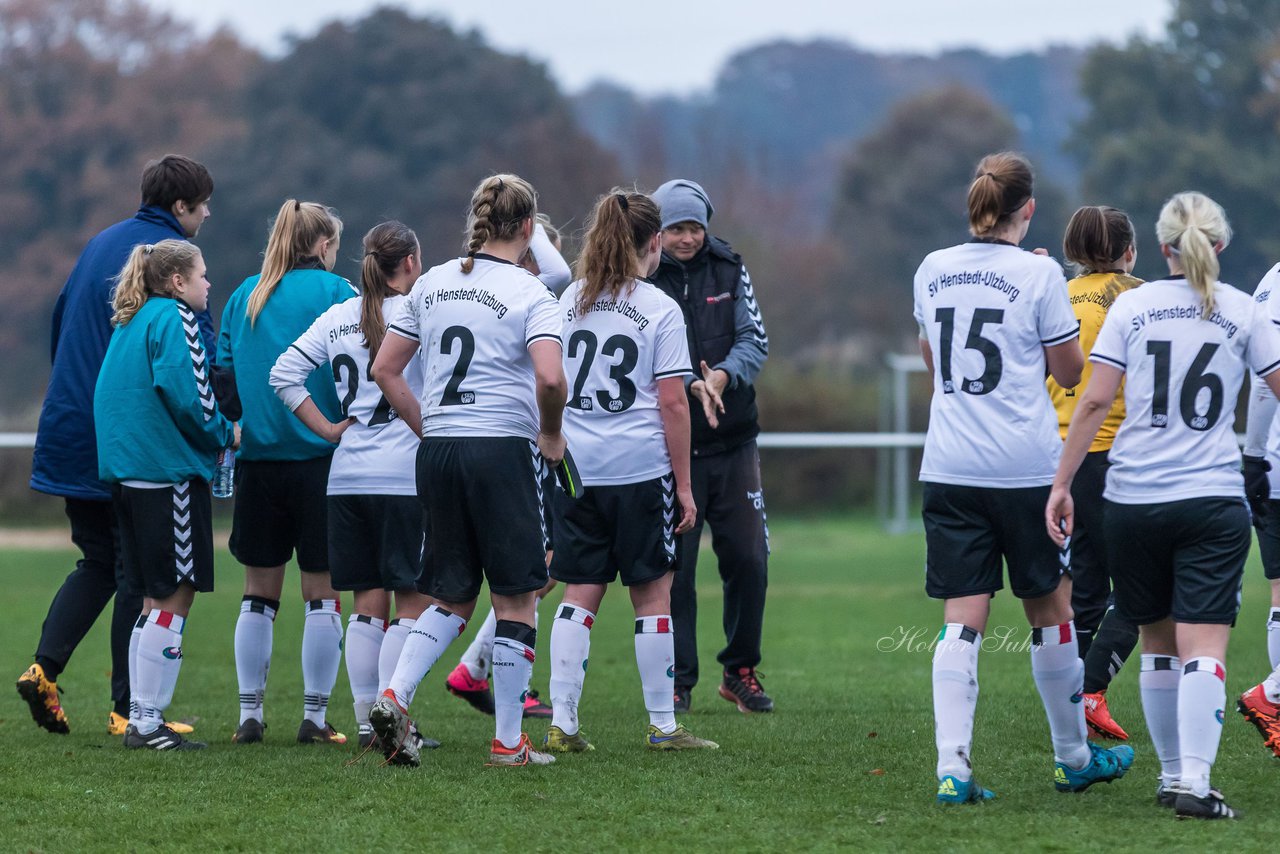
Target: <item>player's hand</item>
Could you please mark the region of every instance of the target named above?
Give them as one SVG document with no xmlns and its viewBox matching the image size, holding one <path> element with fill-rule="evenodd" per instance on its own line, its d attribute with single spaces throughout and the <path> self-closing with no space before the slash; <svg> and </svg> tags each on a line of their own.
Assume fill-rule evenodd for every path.
<svg viewBox="0 0 1280 854">
<path fill-rule="evenodd" d="M 1045 510 L 1045 522 L 1047 531 L 1051 539 L 1059 549 L 1064 548 L 1073 531 L 1074 525 L 1074 506 L 1069 487 L 1055 485 L 1052 489 Z"/>
<path fill-rule="evenodd" d="M 680 515 L 678 524 L 675 529 L 675 534 L 683 534 L 691 530 L 695 525 L 697 514 L 697 510 L 690 487 L 677 488 L 676 498 Z"/>
<path fill-rule="evenodd" d="M 231 446 L 232 450 L 239 450 L 241 443 L 242 430 L 239 422 L 235 422 L 233 425 L 233 441 Z"/>
<path fill-rule="evenodd" d="M 552 435 L 539 432 L 537 439 L 537 445 L 540 453 L 549 466 L 553 467 L 559 464 L 564 457 L 566 445 L 566 441 L 562 433 L 558 432 Z"/>
<path fill-rule="evenodd" d="M 1039 247 L 1033 250 L 1032 249 L 1032 254 L 1049 257 L 1049 251 L 1043 247 Z"/>
<path fill-rule="evenodd" d="M 1242 469 L 1244 478 L 1245 494 L 1255 520 L 1263 519 L 1270 511 L 1269 502 L 1271 495 L 1270 482 L 1268 473 L 1272 468 L 1270 463 L 1265 458 L 1245 455 L 1243 459 Z"/>
<path fill-rule="evenodd" d="M 326 432 L 326 440 L 333 443 L 338 443 L 343 433 L 352 425 L 357 422 L 355 418 L 349 418 L 337 423 L 330 422 L 329 427 Z"/>
</svg>

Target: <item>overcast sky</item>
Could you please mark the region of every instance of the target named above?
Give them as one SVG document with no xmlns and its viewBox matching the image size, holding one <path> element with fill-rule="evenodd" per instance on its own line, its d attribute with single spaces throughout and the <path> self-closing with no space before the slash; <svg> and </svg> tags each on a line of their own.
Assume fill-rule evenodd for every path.
<svg viewBox="0 0 1280 854">
<path fill-rule="evenodd" d="M 521 52 L 546 63 L 562 87 L 574 92 L 602 78 L 646 94 L 706 91 L 724 60 L 740 48 L 778 39 L 836 38 L 876 51 L 932 52 L 967 45 L 998 53 L 1010 53 L 1057 44 L 1083 45 L 1102 40 L 1123 41 L 1131 35 L 1158 36 L 1168 17 L 1172 0 L 855 0 L 655 0 L 623 3 L 606 0 L 279 0 L 146 0 L 150 5 L 197 24 L 202 33 L 227 23 L 246 41 L 268 52 L 279 51 L 285 34 L 307 36 L 332 19 L 354 20 L 380 5 L 400 5 L 416 14 L 440 17 L 457 27 L 480 29 L 489 43 L 508 52 Z"/>
</svg>

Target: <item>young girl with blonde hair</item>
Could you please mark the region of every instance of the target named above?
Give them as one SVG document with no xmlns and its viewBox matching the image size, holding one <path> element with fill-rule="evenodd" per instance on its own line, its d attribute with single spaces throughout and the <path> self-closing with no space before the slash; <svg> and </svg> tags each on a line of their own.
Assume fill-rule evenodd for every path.
<svg viewBox="0 0 1280 854">
<path fill-rule="evenodd" d="M 146 596 L 130 652 L 131 708 L 123 746 L 159 750 L 203 749 L 204 743 L 188 740 L 165 724 L 163 713 L 171 701 L 181 665 L 183 629 L 196 592 L 212 591 L 214 570 L 210 481 L 217 451 L 235 443 L 234 427 L 218 410 L 210 384 L 208 359 L 198 329 L 197 314 L 207 309 L 209 285 L 200 249 L 185 241 L 167 240 L 135 247 L 121 273 L 113 298 L 115 328 L 97 382 L 94 403 L 100 478 L 113 485 L 123 565 L 132 585 Z"/>
</svg>

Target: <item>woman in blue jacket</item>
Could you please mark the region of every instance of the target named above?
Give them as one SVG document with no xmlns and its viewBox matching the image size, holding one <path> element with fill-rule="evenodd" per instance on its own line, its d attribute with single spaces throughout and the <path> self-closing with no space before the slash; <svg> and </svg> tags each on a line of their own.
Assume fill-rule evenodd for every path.
<svg viewBox="0 0 1280 854">
<path fill-rule="evenodd" d="M 162 713 L 171 701 L 182 661 L 182 634 L 196 592 L 213 590 L 213 557 L 211 499 L 208 483 L 218 449 L 234 444 L 234 426 L 218 411 L 211 387 L 207 355 L 199 334 L 196 312 L 206 310 L 209 286 L 200 249 L 184 241 L 167 240 L 134 248 L 120 276 L 113 300 L 114 331 L 93 394 L 100 479 L 112 484 L 124 570 L 131 586 L 145 595 L 129 665 L 133 697 L 123 746 L 159 750 L 187 750 L 205 747 L 167 726 Z"/>
<path fill-rule="evenodd" d="M 326 440 L 310 431 L 277 398 L 269 383 L 269 373 L 279 356 L 329 308 L 357 294 L 348 281 L 330 272 L 336 260 L 342 225 L 334 211 L 324 205 L 290 199 L 284 202 L 271 228 L 261 273 L 246 279 L 230 297 L 223 314 L 218 347 L 219 369 L 232 375 L 242 406 L 242 443 L 236 470 L 236 498 L 230 544 L 232 555 L 245 566 L 245 592 L 235 633 L 235 653 L 239 687 L 240 723 L 232 740 L 239 745 L 263 740 L 263 701 L 271 655 L 273 622 L 280 603 L 285 565 L 296 552 L 306 610 L 302 648 L 305 716 L 296 736 L 301 743 L 345 743 L 346 738 L 326 722 L 326 707 L 339 669 L 343 634 L 338 593 L 332 587 L 327 553 L 326 490 L 330 461 L 341 430 Z M 328 420 L 345 424 L 332 380 L 317 371 L 305 384 L 314 402 Z"/>
</svg>

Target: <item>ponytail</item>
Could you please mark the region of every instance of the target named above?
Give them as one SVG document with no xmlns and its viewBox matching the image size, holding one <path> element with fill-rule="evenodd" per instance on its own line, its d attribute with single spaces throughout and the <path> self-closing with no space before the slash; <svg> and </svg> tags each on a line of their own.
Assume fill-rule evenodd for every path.
<svg viewBox="0 0 1280 854">
<path fill-rule="evenodd" d="M 383 300 L 397 294 L 390 286 L 387 281 L 406 256 L 414 255 L 419 249 L 419 243 L 413 230 L 398 221 L 388 221 L 375 226 L 363 237 L 362 286 L 360 325 L 371 364 L 375 359 L 386 332 L 386 324 L 382 309 Z"/>
<path fill-rule="evenodd" d="M 575 307 L 579 315 L 586 314 L 605 292 L 616 299 L 622 287 L 637 277 L 640 256 L 647 243 L 661 230 L 661 217 L 658 206 L 648 195 L 616 188 L 610 193 L 599 198 L 587 222 L 587 231 L 582 252 L 577 262 L 579 275 L 583 282 L 577 295 Z"/>
<path fill-rule="evenodd" d="M 1122 211 L 1113 207 L 1101 206 L 1086 206 L 1078 209 L 1072 216 L 1067 226 L 1063 242 L 1064 256 L 1083 274 L 1113 271 L 1123 255 L 1134 243 L 1134 230 L 1129 217 Z"/>
<path fill-rule="evenodd" d="M 311 252 L 313 246 L 320 240 L 340 238 L 342 224 L 335 211 L 321 204 L 287 199 L 281 206 L 273 223 L 264 255 L 264 260 L 259 279 L 247 302 L 247 314 L 252 327 L 281 279 Z"/>
<path fill-rule="evenodd" d="M 1221 243 L 1223 247 L 1230 242 L 1232 233 L 1224 211 L 1216 202 L 1199 192 L 1182 192 L 1170 198 L 1162 208 L 1156 226 L 1157 239 L 1179 259 L 1188 282 L 1201 297 L 1203 317 L 1207 319 L 1215 309 L 1214 289 L 1220 269 L 1215 245 Z"/>
<path fill-rule="evenodd" d="M 460 261 L 463 274 L 469 274 L 474 266 L 474 257 L 489 240 L 511 240 L 518 234 L 521 222 L 537 215 L 535 190 L 528 182 L 513 174 L 497 174 L 484 179 L 473 192 L 466 230 L 465 257 Z"/>
<path fill-rule="evenodd" d="M 1021 155 L 1011 152 L 1002 152 L 985 156 L 977 166 L 968 193 L 968 209 L 971 234 L 975 236 L 986 236 L 1009 221 L 1012 214 L 1023 207 L 1032 197 L 1033 179 L 1030 163 Z"/>
<path fill-rule="evenodd" d="M 116 326 L 127 325 L 151 295 L 172 296 L 171 281 L 174 274 L 186 274 L 194 268 L 201 253 L 195 245 L 181 240 L 167 239 L 157 243 L 135 246 L 126 263 L 116 278 L 117 283 L 112 296 L 113 315 L 111 321 Z"/>
</svg>

